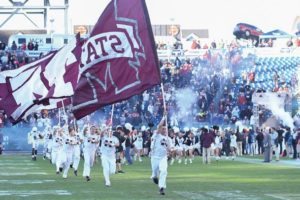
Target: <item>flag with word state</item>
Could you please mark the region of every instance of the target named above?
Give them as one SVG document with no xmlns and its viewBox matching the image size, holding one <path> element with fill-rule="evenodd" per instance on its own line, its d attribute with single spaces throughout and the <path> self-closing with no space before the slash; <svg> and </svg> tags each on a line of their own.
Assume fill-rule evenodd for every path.
<svg viewBox="0 0 300 200">
<path fill-rule="evenodd" d="M 157 54 L 150 21 L 146 5 L 145 0 L 112 0 L 105 9 L 99 18 L 89 37 L 82 46 L 81 59 L 79 70 L 79 80 L 72 99 L 73 111 L 76 118 L 79 119 L 91 113 L 104 106 L 127 99 L 134 95 L 142 93 L 145 90 L 159 84 L 161 80 Z"/>
</svg>

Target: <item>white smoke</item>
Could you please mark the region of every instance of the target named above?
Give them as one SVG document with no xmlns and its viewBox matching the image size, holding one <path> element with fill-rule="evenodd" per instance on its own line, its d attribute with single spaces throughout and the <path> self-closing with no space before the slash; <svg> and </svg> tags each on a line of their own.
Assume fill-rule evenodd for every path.
<svg viewBox="0 0 300 200">
<path fill-rule="evenodd" d="M 177 118 L 178 120 L 187 121 L 189 116 L 192 115 L 192 109 L 193 105 L 197 102 L 197 98 L 198 96 L 196 92 L 189 88 L 187 88 L 183 89 L 177 90 L 175 95 L 177 106 L 179 110 L 177 114 Z"/>
<path fill-rule="evenodd" d="M 292 130 L 294 127 L 294 121 L 290 114 L 284 110 L 284 106 L 285 102 L 286 94 L 270 93 L 262 93 L 263 96 L 260 101 L 261 101 L 261 104 L 264 104 L 266 108 L 270 110 L 274 116 L 281 120 L 283 124 L 291 128 Z"/>
</svg>

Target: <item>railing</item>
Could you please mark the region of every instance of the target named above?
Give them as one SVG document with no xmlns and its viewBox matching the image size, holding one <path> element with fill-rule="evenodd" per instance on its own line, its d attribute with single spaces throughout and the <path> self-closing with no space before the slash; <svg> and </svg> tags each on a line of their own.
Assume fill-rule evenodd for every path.
<svg viewBox="0 0 300 200">
<path fill-rule="evenodd" d="M 221 49 L 188 49 L 190 50 L 177 49 L 157 50 L 158 57 L 161 59 L 175 59 L 176 57 L 183 58 L 191 58 L 198 57 L 203 58 L 203 57 L 209 50 L 211 54 L 219 53 L 223 53 L 229 50 L 225 48 Z M 299 56 L 300 54 L 300 47 L 281 48 L 277 47 L 264 47 L 260 48 L 260 47 L 256 48 L 250 47 L 241 47 L 240 50 L 242 50 L 244 55 L 253 54 L 254 54 L 260 57 L 272 56 L 276 57 L 277 56 Z M 27 56 L 31 58 L 38 58 L 42 52 L 44 55 L 55 49 L 40 49 L 38 50 L 12 50 L 0 51 L 0 56 L 4 52 L 11 52 L 17 55 L 18 56 Z"/>
</svg>

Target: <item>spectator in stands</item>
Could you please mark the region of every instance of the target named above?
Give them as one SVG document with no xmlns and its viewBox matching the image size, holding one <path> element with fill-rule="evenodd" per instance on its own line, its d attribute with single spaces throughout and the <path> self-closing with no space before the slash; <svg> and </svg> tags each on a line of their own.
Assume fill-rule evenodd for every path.
<svg viewBox="0 0 300 200">
<path fill-rule="evenodd" d="M 217 45 L 215 41 L 212 41 L 211 43 L 211 47 L 212 49 L 216 49 Z"/>
<path fill-rule="evenodd" d="M 221 49 L 225 48 L 225 41 L 224 43 L 223 39 L 221 39 L 218 44 L 218 48 Z"/>
<path fill-rule="evenodd" d="M 300 47 L 300 38 L 299 36 L 296 40 L 296 42 L 295 42 L 297 47 Z"/>
<path fill-rule="evenodd" d="M 276 88 L 274 89 L 279 88 L 279 80 L 280 76 L 278 74 L 276 70 L 275 73 L 273 76 L 274 86 Z"/>
<path fill-rule="evenodd" d="M 38 51 L 39 46 L 38 42 L 35 42 L 34 49 L 36 51 Z"/>
<path fill-rule="evenodd" d="M 200 41 L 194 40 L 193 41 L 191 47 L 191 49 L 200 49 L 201 48 L 200 43 Z"/>
<path fill-rule="evenodd" d="M 287 47 L 293 47 L 293 42 L 291 37 L 287 42 Z"/>
<path fill-rule="evenodd" d="M 208 45 L 205 43 L 203 47 L 203 49 L 208 49 Z"/>
<path fill-rule="evenodd" d="M 269 39 L 267 43 L 268 45 L 268 47 L 273 47 L 273 40 L 271 39 Z"/>
<path fill-rule="evenodd" d="M 32 41 L 28 41 L 30 42 L 27 44 L 27 49 L 30 50 L 34 50 L 34 45 Z"/>
<path fill-rule="evenodd" d="M 4 51 L 6 47 L 6 44 L 4 42 L 0 41 L 0 50 Z"/>
<path fill-rule="evenodd" d="M 22 42 L 21 49 L 21 50 L 25 51 L 27 49 L 25 41 L 23 44 Z"/>
<path fill-rule="evenodd" d="M 291 87 L 292 91 L 296 89 L 298 85 L 298 79 L 297 74 L 294 74 L 291 79 Z"/>
<path fill-rule="evenodd" d="M 11 46 L 11 50 L 15 50 L 13 51 L 17 50 L 17 46 L 15 41 L 13 41 Z"/>
</svg>

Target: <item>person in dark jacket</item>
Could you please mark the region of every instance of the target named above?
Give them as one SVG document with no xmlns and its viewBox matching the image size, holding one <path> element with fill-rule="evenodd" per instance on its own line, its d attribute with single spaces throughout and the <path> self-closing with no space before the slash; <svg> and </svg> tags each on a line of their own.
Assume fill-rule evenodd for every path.
<svg viewBox="0 0 300 200">
<path fill-rule="evenodd" d="M 202 150 L 203 154 L 202 156 L 203 158 L 203 164 L 210 164 L 211 160 L 211 154 L 210 156 L 211 150 L 211 145 L 214 141 L 214 138 L 212 134 L 208 132 L 208 129 L 204 128 L 202 130 L 201 139 L 203 146 L 202 145 L 203 149 L 203 152 Z"/>
<path fill-rule="evenodd" d="M 240 131 L 238 126 L 236 130 L 237 144 L 237 154 L 238 156 L 242 156 L 243 152 L 243 147 L 242 149 L 243 145 L 243 135 Z"/>
<path fill-rule="evenodd" d="M 126 137 L 125 144 L 125 157 L 127 161 L 127 162 L 129 165 L 133 164 L 132 158 L 130 154 L 130 151 L 133 144 L 132 135 L 131 131 L 130 131 L 127 129 L 125 129 L 125 139 Z"/>
<path fill-rule="evenodd" d="M 116 148 L 116 173 L 124 173 L 124 171 L 122 169 L 122 163 L 121 161 L 123 157 L 123 154 L 124 150 L 122 144 L 125 140 L 124 133 L 125 135 L 123 127 L 119 126 L 117 126 L 116 132 L 113 133 L 114 136 L 118 138 L 119 142 L 120 145 Z"/>
<path fill-rule="evenodd" d="M 258 146 L 258 154 L 262 154 L 264 151 L 264 146 L 263 144 L 264 136 L 262 128 L 261 130 L 257 129 L 257 134 L 256 138 Z"/>
<path fill-rule="evenodd" d="M 225 151 L 226 155 L 226 159 L 230 158 L 229 157 L 230 151 L 230 142 L 231 138 L 230 140 L 231 135 L 229 131 L 227 130 L 229 129 L 225 129 L 224 138 L 224 143 L 223 147 Z"/>
<path fill-rule="evenodd" d="M 284 130 L 282 128 L 278 128 L 280 129 L 277 129 L 278 137 L 278 143 L 280 150 L 280 152 L 279 152 L 281 156 L 283 149 L 283 136 Z"/>
<path fill-rule="evenodd" d="M 271 129 L 268 130 L 267 128 L 265 131 L 264 129 L 264 138 L 263 142 L 264 148 L 264 161 L 262 162 L 270 162 L 271 160 L 271 148 L 272 146 L 271 141 L 271 137 L 269 131 L 270 133 Z"/>
</svg>

